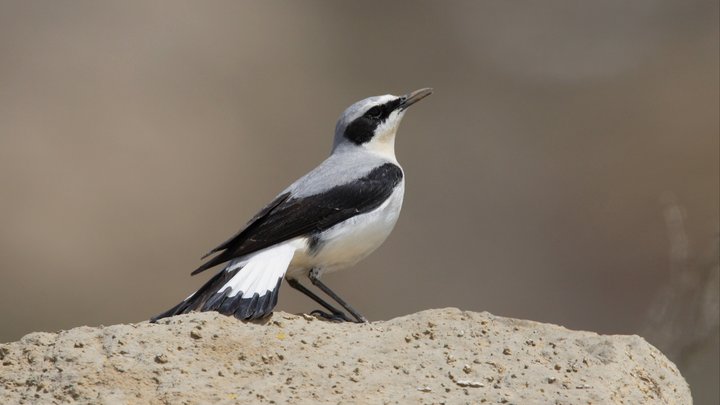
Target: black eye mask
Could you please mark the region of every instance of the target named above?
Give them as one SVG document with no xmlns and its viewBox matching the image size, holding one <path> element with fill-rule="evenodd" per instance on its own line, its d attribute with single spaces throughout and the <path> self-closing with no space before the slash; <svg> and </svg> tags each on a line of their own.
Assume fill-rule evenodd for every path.
<svg viewBox="0 0 720 405">
<path fill-rule="evenodd" d="M 363 144 L 371 140 L 377 127 L 385 121 L 390 115 L 394 111 L 400 106 L 404 99 L 400 97 L 382 104 L 374 106 L 369 109 L 360 117 L 351 122 L 346 129 L 344 135 L 347 139 L 358 145 Z"/>
</svg>

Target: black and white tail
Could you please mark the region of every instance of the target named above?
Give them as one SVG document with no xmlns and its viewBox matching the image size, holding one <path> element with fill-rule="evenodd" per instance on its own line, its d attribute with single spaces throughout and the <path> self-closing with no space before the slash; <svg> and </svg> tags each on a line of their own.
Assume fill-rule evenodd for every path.
<svg viewBox="0 0 720 405">
<path fill-rule="evenodd" d="M 254 254 L 240 261 L 233 261 L 224 269 L 210 279 L 198 290 L 176 306 L 163 313 L 152 318 L 151 323 L 163 318 L 195 311 L 216 311 L 226 315 L 232 315 L 241 320 L 257 319 L 262 318 L 270 314 L 277 303 L 280 286 L 285 273 L 296 249 L 288 244 L 284 244 L 269 248 Z"/>
</svg>

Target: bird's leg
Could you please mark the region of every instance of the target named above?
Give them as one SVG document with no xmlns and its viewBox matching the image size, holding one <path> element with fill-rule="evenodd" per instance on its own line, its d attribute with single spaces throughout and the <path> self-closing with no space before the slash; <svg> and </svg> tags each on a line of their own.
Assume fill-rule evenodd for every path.
<svg viewBox="0 0 720 405">
<path fill-rule="evenodd" d="M 351 321 L 346 314 L 331 305 L 301 284 L 298 280 L 289 278 L 288 277 L 287 281 L 290 286 L 312 299 L 331 312 L 329 313 L 319 310 L 312 311 L 311 314 L 317 314 L 326 319 L 350 322 Z"/>
<path fill-rule="evenodd" d="M 313 285 L 317 286 L 321 290 L 326 294 L 332 298 L 346 310 L 355 318 L 357 323 L 365 323 L 369 321 L 366 318 L 358 312 L 323 283 L 319 280 L 319 269 L 314 268 L 309 272 L 308 276 Z"/>
</svg>

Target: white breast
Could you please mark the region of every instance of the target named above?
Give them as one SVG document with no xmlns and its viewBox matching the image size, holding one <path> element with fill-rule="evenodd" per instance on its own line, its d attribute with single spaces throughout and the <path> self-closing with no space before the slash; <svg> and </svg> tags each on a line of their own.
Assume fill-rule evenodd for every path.
<svg viewBox="0 0 720 405">
<path fill-rule="evenodd" d="M 404 189 L 404 181 L 400 181 L 390 196 L 381 206 L 370 212 L 353 217 L 332 227 L 320 234 L 321 246 L 314 255 L 305 248 L 297 250 L 288 270 L 288 276 L 293 277 L 305 273 L 313 268 L 319 268 L 321 273 L 335 271 L 353 265 L 370 254 L 382 244 L 392 231 L 398 219 L 403 201 Z"/>
</svg>

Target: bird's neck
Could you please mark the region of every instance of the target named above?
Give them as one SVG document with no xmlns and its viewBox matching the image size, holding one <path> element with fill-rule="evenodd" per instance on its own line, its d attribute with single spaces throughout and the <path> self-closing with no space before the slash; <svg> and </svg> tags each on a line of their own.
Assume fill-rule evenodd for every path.
<svg viewBox="0 0 720 405">
<path fill-rule="evenodd" d="M 379 139 L 375 139 L 368 144 L 363 146 L 366 150 L 372 153 L 380 156 L 393 162 L 397 162 L 395 154 L 395 137 L 393 133 L 392 136 L 387 136 Z"/>
</svg>

